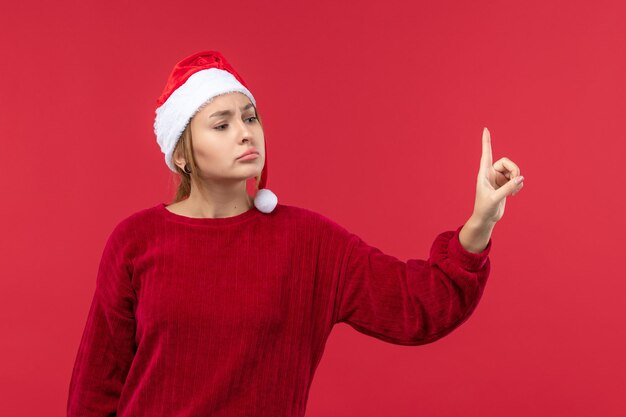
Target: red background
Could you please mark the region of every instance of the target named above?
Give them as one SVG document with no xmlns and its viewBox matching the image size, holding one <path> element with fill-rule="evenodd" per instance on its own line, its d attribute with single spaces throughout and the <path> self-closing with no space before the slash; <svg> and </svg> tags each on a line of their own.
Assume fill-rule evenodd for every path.
<svg viewBox="0 0 626 417">
<path fill-rule="evenodd" d="M 403 259 L 426 257 L 435 235 L 464 223 L 472 213 L 484 125 L 491 129 L 494 162 L 505 155 L 519 165 L 526 180 L 522 192 L 507 199 L 506 213 L 493 232 L 492 272 L 482 300 L 472 317 L 452 334 L 432 344 L 416 347 L 392 345 L 361 334 L 345 324 L 335 326 L 311 389 L 306 416 L 596 416 L 626 416 L 626 365 L 624 244 L 626 104 L 626 9 L 623 1 L 567 2 L 547 1 L 323 2 L 112 2 L 106 1 L 16 2 L 4 6 L 0 21 L 2 60 L 0 183 L 2 188 L 0 294 L 0 391 L 3 416 L 64 416 L 69 379 L 94 288 L 98 262 L 106 239 L 116 223 L 131 213 L 172 198 L 175 188 L 152 131 L 155 103 L 174 64 L 184 56 L 207 48 L 221 51 L 242 76 L 257 99 L 265 127 L 270 172 L 268 184 L 283 203 L 308 208 L 328 216 L 386 252 Z"/>
</svg>

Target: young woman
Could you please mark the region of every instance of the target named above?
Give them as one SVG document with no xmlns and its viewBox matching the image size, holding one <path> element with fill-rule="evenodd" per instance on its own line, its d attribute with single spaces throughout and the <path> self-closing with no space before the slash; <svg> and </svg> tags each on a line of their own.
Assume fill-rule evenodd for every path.
<svg viewBox="0 0 626 417">
<path fill-rule="evenodd" d="M 307 209 L 278 203 L 275 193 L 264 187 L 267 180 L 267 147 L 255 100 L 242 79 L 218 51 L 201 51 L 178 62 L 156 106 L 155 133 L 168 167 L 181 177 L 175 201 L 138 211 L 119 222 L 106 242 L 99 267 L 94 294 L 70 381 L 67 416 L 213 416 L 244 417 L 259 416 L 304 416 L 311 381 L 334 323 L 345 322 L 361 333 L 395 344 L 415 346 L 433 342 L 452 332 L 470 317 L 480 299 L 490 270 L 489 255 L 493 226 L 503 216 L 505 197 L 520 191 L 519 168 L 505 157 L 492 166 L 489 133 L 485 130 L 474 212 L 465 224 L 436 236 L 428 260 L 412 259 L 404 262 L 377 249 L 332 220 Z M 255 179 L 256 194 L 252 200 L 246 188 L 248 179 Z"/>
</svg>

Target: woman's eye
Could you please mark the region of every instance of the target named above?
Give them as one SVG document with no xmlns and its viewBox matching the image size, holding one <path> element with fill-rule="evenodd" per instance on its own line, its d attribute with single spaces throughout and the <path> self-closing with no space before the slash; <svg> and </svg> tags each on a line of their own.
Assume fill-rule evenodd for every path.
<svg viewBox="0 0 626 417">
<path fill-rule="evenodd" d="M 216 130 L 223 130 L 222 127 L 225 127 L 229 124 L 223 124 L 215 127 Z M 256 116 L 252 116 L 248 118 L 245 120 L 249 120 L 254 119 L 256 122 L 257 117 Z"/>
</svg>

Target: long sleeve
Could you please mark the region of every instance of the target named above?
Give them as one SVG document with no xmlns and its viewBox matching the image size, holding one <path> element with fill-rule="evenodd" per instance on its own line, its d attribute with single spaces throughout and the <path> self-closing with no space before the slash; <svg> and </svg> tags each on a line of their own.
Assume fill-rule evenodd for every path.
<svg viewBox="0 0 626 417">
<path fill-rule="evenodd" d="M 117 407 L 122 389 L 136 350 L 134 309 L 136 304 L 136 295 L 131 285 L 132 264 L 128 259 L 127 242 L 124 238 L 124 225 L 120 224 L 113 231 L 106 243 L 99 266 L 95 290 L 75 362 L 69 387 L 69 395 L 67 405 L 67 417 L 101 417 L 117 415 Z"/>
<path fill-rule="evenodd" d="M 490 270 L 489 254 L 492 240 L 481 253 L 473 253 L 464 249 L 459 240 L 459 233 L 463 226 L 459 226 L 455 231 L 447 231 L 439 234 L 433 242 L 428 260 L 412 259 L 404 262 L 375 248 L 353 234 L 346 250 L 347 254 L 340 274 L 335 309 L 335 322 L 345 322 L 360 332 L 390 343 L 404 345 L 418 345 L 432 342 L 448 334 L 468 319 L 481 298 Z"/>
</svg>

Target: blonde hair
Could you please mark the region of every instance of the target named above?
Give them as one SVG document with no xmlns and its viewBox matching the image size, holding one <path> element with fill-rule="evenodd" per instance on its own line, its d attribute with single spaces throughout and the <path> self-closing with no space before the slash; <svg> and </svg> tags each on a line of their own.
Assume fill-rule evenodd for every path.
<svg viewBox="0 0 626 417">
<path fill-rule="evenodd" d="M 173 154 L 173 159 L 182 156 L 191 170 L 191 175 L 186 172 L 177 165 L 175 165 L 176 171 L 176 175 L 179 179 L 176 192 L 174 199 L 170 204 L 179 202 L 189 197 L 191 190 L 191 183 L 192 179 L 197 183 L 201 181 L 198 175 L 198 171 L 193 150 L 193 140 L 191 130 L 191 120 L 190 120 L 176 144 Z M 261 179 L 261 172 L 256 178 L 255 186 L 257 192 Z M 255 116 L 263 129 L 263 124 L 260 116 L 255 107 Z"/>
</svg>

